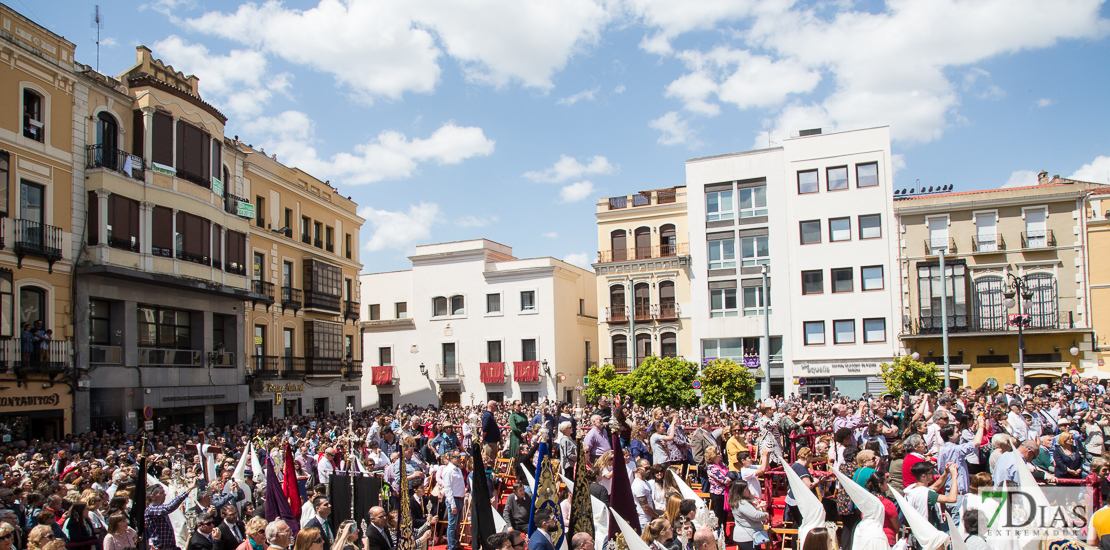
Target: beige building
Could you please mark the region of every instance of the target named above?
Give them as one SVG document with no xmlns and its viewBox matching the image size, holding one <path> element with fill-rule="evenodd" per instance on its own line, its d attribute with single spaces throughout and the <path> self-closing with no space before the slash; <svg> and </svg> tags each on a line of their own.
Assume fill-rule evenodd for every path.
<svg viewBox="0 0 1110 550">
<path fill-rule="evenodd" d="M 683 304 L 690 303 L 690 256 L 687 217 L 686 186 L 642 192 L 637 194 L 603 199 L 597 204 L 598 260 L 593 266 L 597 277 L 597 295 L 603 306 L 599 308 L 598 339 L 601 363 L 614 365 L 618 372 L 626 372 L 649 356 L 684 357 L 696 361 L 697 353 L 691 341 L 690 316 L 683 313 Z"/>
<path fill-rule="evenodd" d="M 1091 190 L 1087 211 L 1087 258 L 1089 269 L 1091 318 L 1095 336 L 1094 347 L 1094 355 L 1085 372 L 1105 377 L 1110 376 L 1110 366 L 1106 366 L 1110 359 L 1110 315 L 1110 185 Z"/>
<path fill-rule="evenodd" d="M 904 353 L 943 365 L 942 328 L 947 321 L 949 336 L 949 362 L 954 385 L 978 386 L 991 376 L 1001 384 L 1018 380 L 1021 371 L 1026 385 L 1050 382 L 1076 371 L 1092 360 L 1092 304 L 1088 299 L 1092 277 L 1103 277 L 1087 267 L 1086 238 L 1086 200 L 1098 185 L 1052 177 L 1042 172 L 1037 186 L 914 196 L 894 201 L 900 236 L 903 324 L 900 337 Z M 1027 315 L 1023 330 L 1024 354 L 1019 358 L 1017 316 Z M 946 292 L 946 321 L 940 306 Z M 945 251 L 943 276 L 938 254 Z"/>
<path fill-rule="evenodd" d="M 259 420 L 342 411 L 348 406 L 361 410 L 362 344 L 357 324 L 359 317 L 359 228 L 364 221 L 356 213 L 357 205 L 348 197 L 343 197 L 327 182 L 322 182 L 299 169 L 286 167 L 264 153 L 245 146 L 244 191 L 253 204 L 255 217 L 250 226 L 248 251 L 252 292 L 260 297 L 247 305 L 249 376 L 253 395 L 249 416 Z"/>
</svg>

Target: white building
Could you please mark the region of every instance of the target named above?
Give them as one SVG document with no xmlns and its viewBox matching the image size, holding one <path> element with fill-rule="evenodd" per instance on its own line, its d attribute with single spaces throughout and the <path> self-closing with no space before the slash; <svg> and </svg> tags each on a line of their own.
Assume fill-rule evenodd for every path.
<svg viewBox="0 0 1110 550">
<path fill-rule="evenodd" d="M 489 399 L 534 401 L 544 398 L 574 400 L 574 387 L 580 383 L 592 356 L 596 363 L 597 316 L 595 274 L 553 258 L 516 259 L 511 248 L 486 239 L 416 246 L 412 270 L 362 275 L 362 312 L 366 371 L 364 375 L 363 404 L 368 407 L 413 403 L 422 405 L 481 402 Z"/>
<path fill-rule="evenodd" d="M 764 333 L 761 266 L 768 265 L 769 277 L 771 393 L 830 394 L 835 387 L 847 396 L 882 392 L 878 366 L 896 355 L 895 329 L 900 321 L 897 296 L 897 244 L 893 221 L 892 177 L 889 129 L 881 128 L 825 134 L 817 130 L 784 141 L 781 147 L 687 160 L 689 230 L 691 243 L 694 340 L 699 344 L 703 361 L 722 356 L 745 362 L 758 374 L 766 373 L 759 363 L 760 338 Z"/>
</svg>

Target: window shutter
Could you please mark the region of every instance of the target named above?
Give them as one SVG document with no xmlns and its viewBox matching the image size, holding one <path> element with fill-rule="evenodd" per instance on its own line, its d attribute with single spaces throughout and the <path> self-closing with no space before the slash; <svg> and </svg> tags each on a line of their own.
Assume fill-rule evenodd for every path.
<svg viewBox="0 0 1110 550">
<path fill-rule="evenodd" d="M 167 207 L 155 206 L 152 213 L 152 246 L 158 248 L 169 250 L 173 249 L 174 242 L 173 227 L 173 211 Z"/>
<path fill-rule="evenodd" d="M 213 141 L 208 134 L 202 132 L 200 139 L 200 147 L 199 152 L 201 156 L 200 163 L 198 170 L 197 175 L 202 177 L 207 181 L 210 176 L 211 159 L 212 145 Z"/>
<path fill-rule="evenodd" d="M 201 251 L 201 255 L 206 258 L 210 258 L 211 244 L 211 223 L 209 220 L 198 218 L 200 223 L 201 241 L 202 248 Z"/>
<path fill-rule="evenodd" d="M 87 209 L 88 213 L 87 220 L 87 228 L 86 232 L 88 236 L 88 243 L 90 246 L 99 244 L 98 239 L 99 234 L 98 229 L 100 224 L 99 217 L 98 197 L 95 191 L 88 191 Z"/>
<path fill-rule="evenodd" d="M 143 113 L 139 110 L 134 110 L 132 113 L 133 118 L 131 154 L 141 156 L 144 154 L 144 144 L 145 130 Z M 148 161 L 151 159 L 145 159 Z"/>
<path fill-rule="evenodd" d="M 176 167 L 180 170 L 188 170 L 185 160 L 186 140 L 186 125 L 184 121 L 178 119 L 176 130 Z"/>
<path fill-rule="evenodd" d="M 152 141 L 152 161 L 163 165 L 170 166 L 174 166 L 174 147 L 173 143 L 174 135 L 173 120 L 171 116 L 158 110 L 153 116 Z"/>
</svg>

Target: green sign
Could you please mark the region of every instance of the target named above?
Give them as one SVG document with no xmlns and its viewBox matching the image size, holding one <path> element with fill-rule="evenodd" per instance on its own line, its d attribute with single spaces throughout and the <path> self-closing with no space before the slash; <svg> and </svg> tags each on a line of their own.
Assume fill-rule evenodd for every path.
<svg viewBox="0 0 1110 550">
<path fill-rule="evenodd" d="M 237 215 L 251 219 L 255 218 L 255 206 L 248 202 L 241 201 L 237 201 Z"/>
<path fill-rule="evenodd" d="M 588 387 L 590 382 L 588 375 L 587 377 L 583 377 L 583 385 Z"/>
<path fill-rule="evenodd" d="M 211 190 L 219 196 L 224 196 L 224 187 L 223 183 L 220 179 L 213 177 L 211 180 Z"/>
</svg>

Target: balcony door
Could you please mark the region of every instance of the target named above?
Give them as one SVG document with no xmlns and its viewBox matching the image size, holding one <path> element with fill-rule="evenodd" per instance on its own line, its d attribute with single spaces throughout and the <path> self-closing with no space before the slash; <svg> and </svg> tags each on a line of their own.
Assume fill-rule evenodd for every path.
<svg viewBox="0 0 1110 550">
<path fill-rule="evenodd" d="M 636 250 L 635 254 L 637 259 L 651 258 L 651 229 L 647 227 L 640 227 L 635 230 L 634 234 Z"/>
<path fill-rule="evenodd" d="M 637 334 L 635 340 L 636 344 L 637 366 L 646 358 L 652 355 L 652 339 L 650 334 Z"/>
<path fill-rule="evenodd" d="M 616 230 L 611 233 L 611 241 L 612 261 L 623 261 L 627 259 L 627 233 L 623 230 Z"/>
<path fill-rule="evenodd" d="M 661 250 L 660 251 L 660 256 L 665 257 L 675 256 L 677 252 L 677 243 L 676 230 L 674 225 L 668 224 L 660 227 L 659 229 Z"/>
<path fill-rule="evenodd" d="M 998 250 L 997 235 L 997 215 L 994 213 L 986 213 L 984 214 L 977 214 L 975 218 L 978 246 L 978 251 L 983 252 L 990 252 Z"/>
<path fill-rule="evenodd" d="M 618 368 L 618 369 L 627 367 L 628 361 L 628 351 L 627 336 L 618 334 L 612 336 L 612 358 L 611 358 L 613 366 Z"/>
<path fill-rule="evenodd" d="M 650 286 L 646 283 L 638 283 L 634 286 L 635 314 L 636 320 L 641 320 L 650 317 Z"/>
<path fill-rule="evenodd" d="M 442 354 L 443 376 L 446 378 L 454 378 L 456 375 L 455 343 L 444 343 L 442 346 Z"/>
<path fill-rule="evenodd" d="M 18 240 L 39 250 L 43 249 L 44 197 L 44 187 L 24 180 L 21 184 L 20 195 L 20 220 L 26 220 L 22 229 L 22 235 L 16 236 Z"/>
<path fill-rule="evenodd" d="M 675 294 L 675 283 L 672 281 L 663 281 L 658 284 L 660 308 L 660 317 L 669 319 L 677 317 L 677 312 Z"/>
<path fill-rule="evenodd" d="M 929 253 L 934 253 L 944 249 L 947 254 L 948 240 L 948 217 L 928 218 L 929 240 Z"/>
<path fill-rule="evenodd" d="M 40 320 L 44 322 L 44 328 L 52 328 L 45 323 L 46 301 L 47 292 L 41 288 L 30 286 L 23 286 L 20 290 L 20 322 L 30 324 L 34 327 L 34 323 Z"/>
<path fill-rule="evenodd" d="M 283 328 L 283 334 L 282 349 L 284 366 L 284 370 L 288 372 L 288 371 L 292 370 L 292 359 L 294 355 L 293 345 L 294 339 L 294 328 Z"/>
<path fill-rule="evenodd" d="M 265 326 L 261 325 L 254 325 L 254 354 L 259 357 L 266 355 L 265 334 Z"/>
<path fill-rule="evenodd" d="M 98 116 L 96 125 L 98 149 L 97 152 L 97 166 L 102 166 L 114 170 L 118 169 L 117 165 L 117 155 L 118 126 L 114 118 L 108 112 L 101 112 Z"/>
<path fill-rule="evenodd" d="M 1027 240 L 1027 248 L 1042 248 L 1047 246 L 1046 209 L 1031 209 L 1024 212 L 1025 217 Z"/>
</svg>

